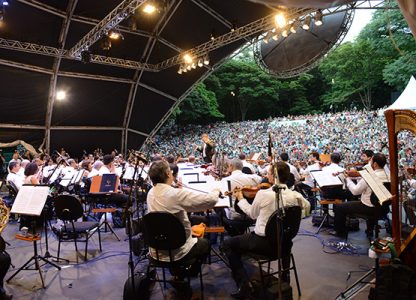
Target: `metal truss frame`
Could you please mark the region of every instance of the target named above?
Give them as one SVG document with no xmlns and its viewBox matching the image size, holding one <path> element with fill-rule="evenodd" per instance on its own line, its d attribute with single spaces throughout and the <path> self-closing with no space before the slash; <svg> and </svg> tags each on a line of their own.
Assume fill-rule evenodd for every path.
<svg viewBox="0 0 416 300">
<path fill-rule="evenodd" d="M 104 35 L 108 33 L 109 30 L 113 29 L 121 22 L 134 12 L 137 8 L 143 4 L 147 0 L 124 0 L 105 17 L 88 33 L 77 43 L 71 48 L 69 52 L 71 56 L 75 57 L 80 59 L 82 51 L 86 50 Z"/>
</svg>

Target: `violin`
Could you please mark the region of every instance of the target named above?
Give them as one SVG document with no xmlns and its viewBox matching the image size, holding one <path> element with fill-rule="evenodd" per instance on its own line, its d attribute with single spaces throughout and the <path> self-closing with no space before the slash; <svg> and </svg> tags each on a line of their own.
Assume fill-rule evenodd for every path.
<svg viewBox="0 0 416 300">
<path fill-rule="evenodd" d="M 241 188 L 237 187 L 234 192 L 242 191 L 243 196 L 245 198 L 251 205 L 258 191 L 262 189 L 267 189 L 271 187 L 271 184 L 268 182 L 264 182 L 266 183 L 261 183 L 256 186 L 244 186 Z M 238 205 L 238 201 L 234 201 L 234 207 L 235 211 L 242 215 L 246 215 L 241 209 Z"/>
</svg>

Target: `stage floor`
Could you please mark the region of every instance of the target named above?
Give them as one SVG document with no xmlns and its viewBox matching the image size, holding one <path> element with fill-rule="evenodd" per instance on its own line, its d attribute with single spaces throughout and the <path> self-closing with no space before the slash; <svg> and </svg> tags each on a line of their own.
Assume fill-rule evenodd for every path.
<svg viewBox="0 0 416 300">
<path fill-rule="evenodd" d="M 103 252 L 98 252 L 98 237 L 93 237 L 89 245 L 89 259 L 86 263 L 82 261 L 83 251 L 80 252 L 79 263 L 76 263 L 76 255 L 73 243 L 63 243 L 60 256 L 71 260 L 69 264 L 61 263 L 61 272 L 50 266 L 43 266 L 46 288 L 42 288 L 38 271 L 23 271 L 5 285 L 6 290 L 13 295 L 15 299 L 122 299 L 123 293 L 123 287 L 128 275 L 128 243 L 124 229 L 115 229 L 122 241 L 118 241 L 111 233 L 102 233 Z M 348 272 L 354 271 L 367 270 L 372 267 L 374 261 L 366 256 L 369 244 L 363 232 L 364 223 L 360 222 L 361 230 L 350 234 L 349 241 L 358 248 L 355 255 L 339 253 L 330 254 L 323 251 L 333 252 L 328 248 L 323 249 L 322 242 L 335 239 L 323 230 L 319 235 L 312 235 L 318 228 L 311 226 L 311 217 L 302 220 L 300 232 L 294 240 L 293 250 L 299 275 L 302 294 L 302 299 L 333 299 L 350 284 L 365 273 L 361 272 L 351 272 L 351 278 L 347 281 Z M 210 265 L 204 265 L 203 270 L 205 293 L 205 299 L 230 299 L 229 293 L 236 288 L 229 270 L 222 262 L 217 262 Z M 12 223 L 7 226 L 2 235 L 11 245 L 7 249 L 16 268 L 10 268 L 6 280 L 10 275 L 33 255 L 33 248 L 32 243 L 18 240 L 14 237 L 18 230 L 18 225 Z M 163 290 L 160 285 L 156 284 L 152 291 L 151 299 L 162 299 L 164 294 L 167 299 L 180 299 L 174 289 L 169 286 L 167 290 Z M 56 255 L 58 244 L 55 234 L 50 231 L 48 235 L 49 239 L 49 249 L 52 255 Z M 193 294 L 192 299 L 200 299 L 200 289 L 199 280 L 192 279 Z M 355 297 L 355 299 L 368 299 L 368 288 Z M 256 265 L 248 263 L 253 277 L 258 277 Z M 298 299 L 295 281 L 292 274 L 293 299 Z M 45 250 L 45 243 L 43 237 L 39 247 L 42 254 Z M 140 263 L 136 269 L 145 269 L 145 263 Z M 79 243 L 79 249 L 83 249 L 84 243 Z M 277 268 L 276 263 L 271 266 Z"/>
</svg>

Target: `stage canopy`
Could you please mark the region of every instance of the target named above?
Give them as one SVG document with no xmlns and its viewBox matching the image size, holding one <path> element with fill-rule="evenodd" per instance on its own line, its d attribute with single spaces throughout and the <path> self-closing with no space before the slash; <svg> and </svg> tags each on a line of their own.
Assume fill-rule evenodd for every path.
<svg viewBox="0 0 416 300">
<path fill-rule="evenodd" d="M 390 106 L 386 109 L 407 109 L 416 110 L 416 81 L 414 77 L 412 76 L 409 81 L 405 89 L 395 102 Z"/>
<path fill-rule="evenodd" d="M 1 83 L 0 104 L 0 143 L 22 140 L 35 146 L 51 150 L 63 147 L 75 156 L 98 147 L 107 152 L 114 148 L 121 150 L 141 148 L 146 139 L 150 139 L 197 83 L 205 78 L 241 46 L 277 26 L 274 17 L 278 9 L 283 10 L 290 20 L 305 20 L 306 16 L 314 17 L 317 12 L 316 8 L 304 8 L 305 1 L 284 1 L 276 4 L 298 4 L 286 9 L 273 5 L 240 0 L 84 0 L 7 0 L 0 3 L 0 76 Z M 352 7 L 352 1 L 313 0 L 317 7 L 339 6 L 346 3 Z M 156 12 L 149 14 L 142 11 L 150 2 L 156 6 Z M 188 54 L 194 59 L 185 73 L 184 54 Z M 117 40 L 108 39 L 112 32 L 123 35 Z M 57 97 L 63 90 L 67 95 L 63 101 Z"/>
</svg>

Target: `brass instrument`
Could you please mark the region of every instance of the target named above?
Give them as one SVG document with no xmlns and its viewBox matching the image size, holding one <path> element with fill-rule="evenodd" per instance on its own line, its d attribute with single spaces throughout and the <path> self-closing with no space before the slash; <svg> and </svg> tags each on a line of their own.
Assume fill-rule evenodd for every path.
<svg viewBox="0 0 416 300">
<path fill-rule="evenodd" d="M 9 210 L 8 208 L 1 198 L 0 199 L 0 252 L 4 251 L 5 249 L 5 242 L 1 236 L 1 234 L 5 227 L 7 226 L 9 218 Z"/>
</svg>

